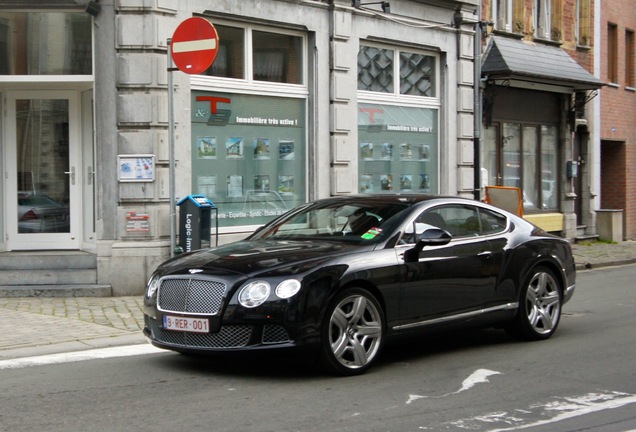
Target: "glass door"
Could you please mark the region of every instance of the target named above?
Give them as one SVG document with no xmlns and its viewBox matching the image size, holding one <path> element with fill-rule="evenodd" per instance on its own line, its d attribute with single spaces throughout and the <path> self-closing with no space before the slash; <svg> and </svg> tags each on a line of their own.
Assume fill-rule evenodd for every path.
<svg viewBox="0 0 636 432">
<path fill-rule="evenodd" d="M 80 118 L 78 93 L 69 91 L 9 92 L 7 102 L 7 191 L 8 246 L 11 250 L 64 249 L 78 249 L 81 214 L 79 209 L 81 177 L 79 135 Z"/>
</svg>

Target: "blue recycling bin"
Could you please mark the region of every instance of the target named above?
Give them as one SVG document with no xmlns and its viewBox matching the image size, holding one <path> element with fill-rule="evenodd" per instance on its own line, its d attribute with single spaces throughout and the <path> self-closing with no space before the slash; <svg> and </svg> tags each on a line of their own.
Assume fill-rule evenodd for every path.
<svg viewBox="0 0 636 432">
<path fill-rule="evenodd" d="M 218 209 L 213 202 L 203 195 L 197 194 L 187 196 L 177 203 L 179 210 L 179 245 L 185 253 L 211 246 L 212 213 L 214 213 L 216 246 L 218 243 Z"/>
</svg>

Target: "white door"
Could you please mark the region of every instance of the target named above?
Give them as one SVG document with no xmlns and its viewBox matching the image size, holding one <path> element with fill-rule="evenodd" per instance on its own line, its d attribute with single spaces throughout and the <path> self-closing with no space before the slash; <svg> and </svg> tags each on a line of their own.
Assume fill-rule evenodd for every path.
<svg viewBox="0 0 636 432">
<path fill-rule="evenodd" d="M 6 148 L 7 222 L 8 246 L 9 250 L 78 249 L 80 244 L 81 215 L 80 190 L 82 183 L 80 132 L 80 122 L 81 118 L 79 93 L 74 91 L 14 91 L 7 94 Z"/>
</svg>

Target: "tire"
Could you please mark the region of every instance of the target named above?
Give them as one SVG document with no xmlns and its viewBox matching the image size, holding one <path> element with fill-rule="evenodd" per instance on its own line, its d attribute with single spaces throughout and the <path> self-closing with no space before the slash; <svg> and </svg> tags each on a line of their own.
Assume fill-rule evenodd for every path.
<svg viewBox="0 0 636 432">
<path fill-rule="evenodd" d="M 542 340 L 551 337 L 557 329 L 560 319 L 563 300 L 562 288 L 551 270 L 546 267 L 540 266 L 532 270 L 521 291 L 520 301 L 517 315 L 508 330 L 512 336 L 525 340 Z"/>
<path fill-rule="evenodd" d="M 358 288 L 352 288 L 344 291 L 334 298 L 327 309 L 321 330 L 321 351 L 320 355 L 321 363 L 328 373 L 343 376 L 359 375 L 367 371 L 377 359 L 384 341 L 385 328 L 383 311 L 377 299 L 368 291 Z"/>
</svg>

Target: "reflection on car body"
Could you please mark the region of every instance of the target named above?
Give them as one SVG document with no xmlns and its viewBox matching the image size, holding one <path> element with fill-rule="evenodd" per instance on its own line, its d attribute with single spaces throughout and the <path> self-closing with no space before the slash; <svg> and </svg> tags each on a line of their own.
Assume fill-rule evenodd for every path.
<svg viewBox="0 0 636 432">
<path fill-rule="evenodd" d="M 569 242 L 545 232 L 521 218 L 481 202 L 453 197 L 387 194 L 334 197 L 303 205 L 268 223 L 243 241 L 178 256 L 163 263 L 149 279 L 145 297 L 145 335 L 153 345 L 180 352 L 208 353 L 274 349 L 300 349 L 318 359 L 329 372 L 344 375 L 362 374 L 374 363 L 388 338 L 407 333 L 436 332 L 473 326 L 502 326 L 517 338 L 535 340 L 550 338 L 559 324 L 562 305 L 571 298 L 575 285 L 575 267 Z"/>
</svg>

